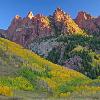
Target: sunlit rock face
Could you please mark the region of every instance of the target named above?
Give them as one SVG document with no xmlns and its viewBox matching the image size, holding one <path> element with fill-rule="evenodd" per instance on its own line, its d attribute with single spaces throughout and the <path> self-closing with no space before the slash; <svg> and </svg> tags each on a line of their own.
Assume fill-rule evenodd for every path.
<svg viewBox="0 0 100 100">
<path fill-rule="evenodd" d="M 82 12 L 79 12 L 75 20 L 75 21 L 78 25 L 78 26 L 86 31 L 90 34 L 95 34 L 100 32 L 100 17 L 94 17 L 89 14 L 85 12 L 81 11 Z"/>
<path fill-rule="evenodd" d="M 66 13 L 59 8 L 57 8 L 54 13 L 53 16 L 53 21 L 56 28 L 60 31 L 62 32 L 60 33 L 68 34 L 79 33 L 83 33 L 83 32 L 78 26 L 72 19 L 69 14 Z"/>
<path fill-rule="evenodd" d="M 79 12 L 75 20 L 72 19 L 69 14 L 65 13 L 61 8 L 57 8 L 54 12 L 53 15 L 47 16 L 45 16 L 41 14 L 33 15 L 34 14 L 30 11 L 27 15 L 27 16 L 23 18 L 18 15 L 15 16 L 12 21 L 10 26 L 8 28 L 6 32 L 8 34 L 6 34 L 9 40 L 13 41 L 26 47 L 29 44 L 35 39 L 43 38 L 46 37 L 55 35 L 68 34 L 82 34 L 86 33 L 91 34 L 100 34 L 100 17 L 93 17 L 89 14 L 83 11 Z"/>
<path fill-rule="evenodd" d="M 33 23 L 35 32 L 37 36 L 42 37 L 48 36 L 51 35 L 51 29 L 48 17 L 44 16 L 40 14 L 37 14 L 33 19 Z"/>
<path fill-rule="evenodd" d="M 39 37 L 39 38 L 51 35 L 51 30 L 48 18 L 47 17 L 40 14 L 38 14 L 34 16 L 33 16 L 32 12 L 29 12 L 27 16 L 25 18 L 21 18 L 21 17 L 17 15 L 18 16 L 15 16 L 11 23 L 11 24 L 8 29 L 7 32 L 8 30 L 9 36 L 8 35 L 9 39 L 17 43 L 24 45 L 24 46 L 28 44 L 30 41 Z"/>
<path fill-rule="evenodd" d="M 81 26 L 81 22 L 86 20 L 90 20 L 94 18 L 89 14 L 85 13 L 87 12 L 80 11 L 82 12 L 78 12 L 78 16 L 76 17 L 76 21 L 78 25 L 80 24 Z"/>
<path fill-rule="evenodd" d="M 16 15 L 12 21 L 10 26 L 9 26 L 7 31 L 8 33 L 8 38 L 13 41 L 26 47 L 32 40 L 46 37 L 56 35 L 56 33 L 63 34 L 72 34 L 77 33 L 82 34 L 83 32 L 74 21 L 71 17 L 59 8 L 57 8 L 54 12 L 52 16 L 50 17 L 49 15 L 48 17 L 41 14 L 33 15 L 32 11 L 31 13 L 30 11 L 25 18 L 23 18 L 18 15 Z"/>
</svg>

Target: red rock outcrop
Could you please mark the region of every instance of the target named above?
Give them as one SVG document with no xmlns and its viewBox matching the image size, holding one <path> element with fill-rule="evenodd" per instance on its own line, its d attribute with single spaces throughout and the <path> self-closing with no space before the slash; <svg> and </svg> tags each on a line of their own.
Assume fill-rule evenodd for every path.
<svg viewBox="0 0 100 100">
<path fill-rule="evenodd" d="M 83 32 L 74 21 L 73 21 L 69 15 L 64 12 L 59 8 L 57 8 L 53 14 L 52 18 L 50 20 L 50 17 L 44 16 L 42 14 L 38 14 L 34 16 L 32 13 L 33 12 L 29 12 L 27 16 L 25 18 L 21 18 L 21 17 L 17 15 L 18 16 L 15 16 L 11 23 L 11 24 L 8 29 L 7 32 L 8 30 L 8 35 L 9 39 L 15 42 L 24 46 L 28 46 L 26 45 L 31 42 L 31 41 L 35 39 L 49 36 L 54 35 L 57 30 L 58 30 L 61 35 L 61 33 L 68 34 L 80 33 L 82 34 Z"/>
<path fill-rule="evenodd" d="M 23 19 L 19 16 L 18 15 L 13 19 L 11 24 L 7 31 L 8 31 L 9 34 L 8 35 L 9 39 L 19 44 L 26 46 L 28 42 L 29 42 L 34 39 L 47 36 L 51 35 L 51 30 L 48 18 L 47 17 L 40 14 L 38 14 L 34 16 L 33 16 L 32 12 L 29 12 L 27 16 L 24 18 Z"/>
<path fill-rule="evenodd" d="M 82 12 L 78 12 L 78 16 L 76 17 L 76 21 L 79 26 L 79 23 L 81 27 L 81 23 L 84 21 L 93 19 L 93 17 L 89 14 L 86 13 L 86 12 L 80 11 Z"/>
<path fill-rule="evenodd" d="M 78 26 L 86 31 L 91 34 L 95 34 L 100 32 L 100 17 L 94 17 L 87 13 L 82 11 L 83 12 L 79 12 L 75 20 L 75 21 L 78 25 Z"/>
<path fill-rule="evenodd" d="M 83 33 L 83 32 L 78 26 L 72 19 L 70 16 L 71 15 L 69 15 L 63 11 L 59 8 L 57 8 L 54 13 L 53 15 L 54 23 L 57 29 L 61 31 L 61 33 L 66 33 L 64 34 L 68 33 L 66 34 L 70 33 L 68 34 L 79 33 Z"/>
</svg>

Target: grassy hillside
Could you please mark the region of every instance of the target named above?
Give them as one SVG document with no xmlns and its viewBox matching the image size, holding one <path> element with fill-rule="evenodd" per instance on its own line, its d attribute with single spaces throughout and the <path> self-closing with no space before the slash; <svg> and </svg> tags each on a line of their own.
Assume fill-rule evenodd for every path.
<svg viewBox="0 0 100 100">
<path fill-rule="evenodd" d="M 26 92 L 36 93 L 37 97 L 38 97 L 41 93 L 43 97 L 47 96 L 48 97 L 52 96 L 55 97 L 64 97 L 69 96 L 75 92 L 79 93 L 83 93 L 85 91 L 99 92 L 100 90 L 100 88 L 99 79 L 96 80 L 96 82 L 93 81 L 82 74 L 73 70 L 66 68 L 60 66 L 52 63 L 44 59 L 30 51 L 25 49 L 19 45 L 2 38 L 0 38 L 0 93 L 1 95 L 10 96 L 16 96 L 16 94 L 18 98 L 18 93 L 21 95 L 21 91 Z M 93 84 L 95 84 L 99 83 L 98 87 Z M 20 92 L 16 92 L 19 91 L 20 91 Z"/>
</svg>

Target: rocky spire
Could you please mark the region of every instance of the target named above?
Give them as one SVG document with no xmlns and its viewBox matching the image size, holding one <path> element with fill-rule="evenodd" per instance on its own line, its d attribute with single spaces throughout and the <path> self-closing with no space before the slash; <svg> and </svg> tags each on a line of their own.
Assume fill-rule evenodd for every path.
<svg viewBox="0 0 100 100">
<path fill-rule="evenodd" d="M 64 11 L 59 7 L 55 10 L 54 14 L 59 13 L 64 13 Z"/>
<path fill-rule="evenodd" d="M 30 11 L 27 16 L 30 20 L 31 19 L 33 18 L 33 14 L 32 11 Z"/>
<path fill-rule="evenodd" d="M 80 28 L 85 30 L 89 33 L 96 34 L 94 33 L 99 33 L 100 31 L 99 27 L 100 25 L 100 19 L 98 17 L 94 17 L 87 13 L 83 11 L 79 11 L 81 12 L 78 12 L 78 14 L 75 20 L 75 21 L 78 25 Z"/>
<path fill-rule="evenodd" d="M 34 16 L 33 17 L 33 13 L 30 11 L 25 18 L 22 18 L 18 15 L 15 16 L 14 20 L 12 20 L 12 22 L 7 31 L 8 31 L 10 39 L 11 40 L 15 42 L 24 45 L 22 44 L 26 44 L 24 46 L 32 40 L 33 40 L 37 38 L 41 38 L 54 35 L 55 34 L 59 35 L 62 34 L 68 34 L 81 33 L 83 32 L 78 26 L 72 19 L 68 14 L 64 13 L 64 12 L 61 8 L 57 8 L 52 16 L 52 18 L 50 18 L 41 14 L 38 14 Z"/>
<path fill-rule="evenodd" d="M 65 33 L 66 35 L 66 33 L 70 34 L 74 33 L 78 33 L 82 34 L 83 32 L 78 26 L 72 19 L 69 14 L 65 13 L 62 9 L 61 11 L 61 8 L 57 8 L 54 13 L 53 16 L 53 22 L 56 27 L 60 32 L 61 33 Z"/>
<path fill-rule="evenodd" d="M 18 20 L 22 18 L 18 15 L 17 15 L 13 18 L 16 20 Z"/>
<path fill-rule="evenodd" d="M 56 11 L 61 11 L 63 10 L 59 7 L 57 7 Z"/>
<path fill-rule="evenodd" d="M 86 20 L 90 20 L 94 18 L 94 17 L 87 13 L 83 11 L 79 11 L 81 12 L 78 12 L 78 14 L 76 18 L 77 23 L 78 22 Z"/>
</svg>

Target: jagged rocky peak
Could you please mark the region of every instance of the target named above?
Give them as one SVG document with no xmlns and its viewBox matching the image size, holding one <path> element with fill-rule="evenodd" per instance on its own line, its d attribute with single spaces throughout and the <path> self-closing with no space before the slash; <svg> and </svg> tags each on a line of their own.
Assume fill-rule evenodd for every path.
<svg viewBox="0 0 100 100">
<path fill-rule="evenodd" d="M 27 28 L 31 26 L 32 24 L 32 20 L 34 17 L 32 11 L 31 11 L 29 12 L 28 12 L 27 16 L 23 18 L 22 22 L 22 26 L 27 27 Z"/>
<path fill-rule="evenodd" d="M 99 29 L 100 25 L 100 18 L 98 17 L 94 17 L 87 13 L 83 11 L 82 11 L 80 12 L 79 12 L 75 20 L 75 21 L 81 29 L 85 30 L 90 34 L 95 34 L 100 32 L 100 27 Z"/>
<path fill-rule="evenodd" d="M 65 13 L 59 6 L 54 12 L 54 14 L 59 13 L 65 14 Z"/>
<path fill-rule="evenodd" d="M 16 15 L 13 19 L 10 25 L 7 30 L 9 34 L 13 34 L 13 32 L 18 28 L 16 27 L 20 27 L 22 22 L 22 18 L 18 15 Z"/>
<path fill-rule="evenodd" d="M 30 11 L 27 16 L 30 20 L 31 19 L 34 17 L 32 11 Z"/>
<path fill-rule="evenodd" d="M 51 35 L 51 28 L 48 17 L 41 14 L 38 14 L 34 16 L 33 21 L 35 33 L 40 37 L 45 37 Z"/>
<path fill-rule="evenodd" d="M 17 15 L 13 18 L 17 20 L 20 19 L 22 18 L 18 15 Z"/>
<path fill-rule="evenodd" d="M 25 46 L 26 45 L 30 42 L 35 39 L 41 38 L 49 36 L 56 35 L 56 33 L 60 35 L 60 34 L 65 33 L 63 34 L 67 34 L 82 33 L 83 32 L 78 26 L 67 13 L 64 12 L 61 8 L 57 8 L 53 14 L 52 18 L 51 19 L 48 17 L 41 14 L 38 14 L 33 16 L 33 13 L 30 11 L 26 17 L 22 18 L 19 16 L 18 15 L 14 17 L 14 20 L 13 18 L 12 22 L 7 31 L 8 31 L 9 35 L 8 37 L 10 37 L 9 39 L 17 43 L 21 44 Z"/>
<path fill-rule="evenodd" d="M 56 11 L 61 11 L 63 10 L 59 7 L 57 7 Z"/>
<path fill-rule="evenodd" d="M 15 24 L 21 22 L 22 21 L 22 17 L 18 15 L 16 15 L 13 19 L 11 23 L 11 24 Z"/>
<path fill-rule="evenodd" d="M 38 14 L 34 16 L 34 22 L 40 23 L 40 24 L 44 25 L 49 26 L 49 21 L 48 17 L 41 14 Z"/>
<path fill-rule="evenodd" d="M 94 18 L 94 17 L 90 15 L 90 14 L 83 11 L 79 11 L 81 12 L 78 12 L 78 14 L 76 18 L 76 19 L 85 20 L 90 20 Z"/>
<path fill-rule="evenodd" d="M 78 14 L 75 20 L 75 21 L 79 26 L 83 26 L 81 25 L 82 23 L 83 25 L 84 21 L 89 21 L 94 19 L 97 18 L 90 15 L 90 14 L 84 11 L 80 11 L 79 13 L 78 11 Z"/>
<path fill-rule="evenodd" d="M 62 8 L 57 8 L 54 13 L 53 16 L 53 23 L 56 27 L 57 30 L 61 32 L 60 33 L 68 34 L 79 33 L 83 33 L 83 32 L 73 20 L 70 16 L 70 15 L 66 13 L 62 10 L 60 9 Z"/>
<path fill-rule="evenodd" d="M 23 18 L 17 17 L 15 17 L 13 21 L 12 19 L 12 22 L 7 31 L 8 31 L 9 35 L 8 33 L 9 36 L 7 37 L 11 37 L 9 39 L 17 43 L 25 46 L 31 41 L 37 38 L 43 38 L 41 37 L 51 36 L 51 28 L 49 24 L 49 20 L 48 17 L 41 15 L 43 14 L 38 14 L 34 16 L 33 16 L 32 12 L 29 12 L 27 16 L 22 19 Z M 17 18 L 17 20 L 15 19 Z"/>
<path fill-rule="evenodd" d="M 60 21 L 64 20 L 65 13 L 61 8 L 57 8 L 53 14 L 53 16 L 55 20 L 60 22 Z"/>
</svg>

